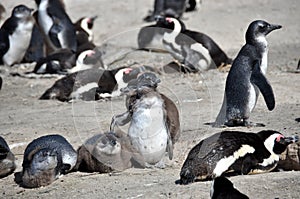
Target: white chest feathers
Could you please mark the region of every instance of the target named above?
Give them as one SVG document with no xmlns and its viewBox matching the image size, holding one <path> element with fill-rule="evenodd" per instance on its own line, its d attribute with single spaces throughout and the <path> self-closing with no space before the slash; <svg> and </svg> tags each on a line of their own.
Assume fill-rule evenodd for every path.
<svg viewBox="0 0 300 199">
<path fill-rule="evenodd" d="M 39 24 L 42 28 L 43 31 L 47 36 L 53 24 L 53 22 L 52 18 L 48 15 L 47 11 L 48 5 L 48 0 L 41 0 L 41 1 L 38 8 L 38 18 Z"/>
<path fill-rule="evenodd" d="M 22 60 L 28 48 L 30 43 L 31 35 L 34 23 L 33 21 L 29 20 L 27 21 L 20 21 L 17 27 L 14 32 L 10 35 L 9 36 L 9 49 L 5 55 L 3 57 L 3 61 L 5 65 L 9 65 L 10 66 L 16 63 L 20 63 Z"/>
<path fill-rule="evenodd" d="M 151 97 L 142 99 L 135 104 L 135 109 L 129 129 L 129 137 L 131 138 L 133 146 L 144 156 L 146 162 L 152 164 L 159 162 L 162 158 L 166 151 L 168 136 L 165 121 L 163 102 L 161 99 L 156 96 Z"/>
<path fill-rule="evenodd" d="M 266 74 L 267 70 L 268 62 L 267 64 L 268 58 L 268 43 L 265 36 L 261 36 L 257 38 L 257 40 L 260 44 L 261 45 L 263 46 L 263 51 L 261 63 L 261 70 L 264 75 Z"/>
</svg>

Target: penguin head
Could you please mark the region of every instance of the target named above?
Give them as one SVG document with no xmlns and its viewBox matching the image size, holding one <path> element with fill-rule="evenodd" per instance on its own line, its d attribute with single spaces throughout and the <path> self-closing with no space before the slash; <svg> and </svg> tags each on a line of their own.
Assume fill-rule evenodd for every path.
<svg viewBox="0 0 300 199">
<path fill-rule="evenodd" d="M 153 73 L 149 72 L 145 72 L 138 76 L 137 81 L 137 89 L 140 90 L 144 88 L 153 88 L 153 89 L 157 88 L 159 82 L 160 84 L 161 80 Z"/>
<path fill-rule="evenodd" d="M 57 153 L 53 150 L 49 149 L 45 148 L 47 149 L 42 149 L 38 151 L 33 155 L 31 164 L 31 168 L 32 174 L 42 172 L 40 171 L 50 170 L 56 168 L 56 167 L 58 163 L 57 157 Z"/>
<path fill-rule="evenodd" d="M 265 147 L 267 148 L 269 152 L 277 154 L 280 154 L 285 151 L 288 145 L 295 142 L 298 142 L 298 136 L 285 137 L 285 136 L 278 132 L 276 131 L 266 130 L 264 131 L 260 131 L 258 134 L 259 136 L 264 142 Z"/>
<path fill-rule="evenodd" d="M 252 42 L 259 39 L 260 38 L 265 38 L 266 34 L 267 35 L 274 30 L 279 29 L 283 26 L 280 25 L 270 24 L 268 22 L 261 20 L 255 20 L 257 21 L 253 21 L 249 26 L 246 33 L 246 41 L 247 43 Z"/>
<path fill-rule="evenodd" d="M 113 132 L 108 132 L 110 133 L 106 133 L 102 136 L 101 136 L 97 142 L 97 147 L 96 145 L 97 151 L 97 153 L 93 155 L 96 155 L 96 159 L 98 157 L 97 155 L 103 154 L 110 155 L 114 155 L 120 153 L 121 149 L 121 147 L 120 143 L 117 139 Z"/>
<path fill-rule="evenodd" d="M 12 12 L 12 16 L 19 18 L 25 18 L 31 16 L 31 12 L 32 14 L 33 9 L 26 7 L 28 6 L 23 5 L 19 5 L 15 7 L 14 8 Z"/>
<path fill-rule="evenodd" d="M 169 29 L 173 30 L 178 33 L 184 31 L 186 28 L 184 23 L 180 20 L 176 18 L 172 17 L 156 16 L 155 19 L 157 22 L 157 26 L 160 27 Z"/>
</svg>

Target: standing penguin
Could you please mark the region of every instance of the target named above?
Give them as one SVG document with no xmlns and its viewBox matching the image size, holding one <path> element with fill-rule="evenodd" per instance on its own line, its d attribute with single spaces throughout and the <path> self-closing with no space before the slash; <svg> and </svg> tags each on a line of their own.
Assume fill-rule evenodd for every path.
<svg viewBox="0 0 300 199">
<path fill-rule="evenodd" d="M 67 48 L 75 52 L 77 51 L 77 47 L 75 27 L 67 14 L 61 1 L 59 0 L 35 0 L 38 7 L 38 23 L 46 39 L 48 46 L 54 50 L 58 48 Z"/>
<path fill-rule="evenodd" d="M 153 166 L 161 168 L 165 166 L 162 160 L 164 153 L 168 151 L 169 159 L 173 159 L 173 145 L 169 129 L 167 125 L 166 115 L 166 111 L 163 98 L 161 96 L 155 89 L 160 80 L 154 73 L 144 73 L 138 77 L 137 84 L 136 95 L 129 106 L 129 110 L 126 112 L 113 118 L 111 128 L 112 130 L 116 123 L 120 125 L 124 125 L 130 121 L 130 125 L 128 130 L 128 134 L 134 147 L 141 153 L 145 160 L 147 168 Z"/>
<path fill-rule="evenodd" d="M 233 187 L 233 183 L 225 177 L 218 177 L 214 179 L 211 186 L 211 190 L 210 193 L 211 199 L 248 199 L 250 198 Z"/>
<path fill-rule="evenodd" d="M 171 54 L 174 58 L 180 62 L 187 71 L 195 72 L 202 71 L 215 68 L 220 67 L 224 65 L 231 64 L 232 61 L 222 50 L 210 37 L 203 33 L 190 30 L 186 29 L 182 21 L 174 18 L 166 17 L 168 18 L 158 18 L 158 20 L 164 20 L 168 23 L 173 25 L 172 32 L 165 32 L 163 38 L 163 43 L 165 47 Z"/>
<path fill-rule="evenodd" d="M 77 153 L 66 139 L 60 135 L 47 135 L 38 138 L 32 141 L 26 148 L 24 153 L 24 157 L 22 165 L 23 166 L 22 175 L 22 186 L 26 187 L 31 188 L 49 185 L 61 175 L 65 174 L 71 170 L 75 166 L 77 159 Z"/>
<path fill-rule="evenodd" d="M 0 178 L 4 177 L 10 174 L 14 171 L 16 167 L 15 162 L 15 157 L 13 153 L 11 151 L 5 139 L 0 136 Z"/>
<path fill-rule="evenodd" d="M 283 26 L 279 25 L 273 25 L 261 20 L 257 20 L 252 22 L 249 26 L 246 33 L 246 44 L 244 45 L 235 59 L 227 77 L 224 98 L 222 106 L 220 111 L 214 124 L 214 126 L 220 126 L 224 125 L 231 126 L 235 126 L 239 125 L 246 126 L 262 125 L 260 124 L 254 124 L 248 121 L 250 115 L 256 104 L 260 90 L 262 94 L 269 110 L 273 110 L 275 106 L 275 99 L 272 88 L 265 76 L 267 70 L 267 66 L 268 44 L 266 38 L 267 35 L 274 30 L 279 29 Z"/>
<path fill-rule="evenodd" d="M 230 172 L 237 174 L 244 174 L 242 175 L 269 172 L 275 168 L 279 160 L 280 154 L 285 151 L 288 145 L 299 140 L 297 136 L 289 137 L 284 137 L 280 132 L 269 130 L 267 130 L 256 133 L 249 133 L 237 131 L 224 131 L 213 135 L 201 141 L 194 147 L 190 151 L 181 169 L 179 184 L 186 184 L 194 182 L 196 180 L 206 180 L 218 177 Z"/>
<path fill-rule="evenodd" d="M 0 30 L 0 64 L 4 64 L 10 66 L 21 62 L 23 58 L 30 43 L 31 35 L 34 24 L 34 19 L 31 14 L 33 10 L 29 8 L 24 5 L 17 5 L 13 10 L 10 18 L 5 21 Z"/>
</svg>

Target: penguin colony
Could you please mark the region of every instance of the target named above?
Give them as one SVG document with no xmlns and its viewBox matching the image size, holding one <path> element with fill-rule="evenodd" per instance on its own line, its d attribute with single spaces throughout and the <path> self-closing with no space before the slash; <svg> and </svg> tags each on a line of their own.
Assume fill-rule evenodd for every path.
<svg viewBox="0 0 300 199">
<path fill-rule="evenodd" d="M 113 116 L 109 130 L 88 138 L 76 151 L 68 141 L 60 135 L 47 135 L 37 138 L 28 144 L 24 152 L 20 185 L 27 188 L 34 188 L 48 185 L 63 175 L 76 171 L 105 173 L 133 168 L 165 168 L 164 155 L 173 160 L 173 150 L 181 134 L 178 108 L 172 100 L 158 90 L 161 81 L 153 68 L 142 66 L 134 68 L 124 67 L 105 69 L 101 53 L 93 42 L 93 26 L 97 16 L 81 18 L 74 24 L 66 12 L 64 3 L 60 0 L 35 0 L 37 7 L 35 11 L 25 5 L 17 5 L 12 11 L 10 17 L 6 19 L 0 29 L 0 63 L 9 66 L 15 66 L 20 63 L 36 62 L 34 69 L 26 74 L 59 74 L 64 76 L 41 95 L 40 100 L 55 99 L 62 101 L 81 100 L 96 100 L 126 95 L 125 105 L 126 111 Z M 215 121 L 210 124 L 214 127 L 263 126 L 265 125 L 249 121 L 250 115 L 255 107 L 259 94 L 262 95 L 269 111 L 275 108 L 275 92 L 266 77 L 267 67 L 268 43 L 266 37 L 272 30 L 280 29 L 281 25 L 271 24 L 262 20 L 253 21 L 248 27 L 245 35 L 246 43 L 233 61 L 211 37 L 203 33 L 187 29 L 181 18 L 184 12 L 195 10 L 198 1 L 154 0 L 154 11 L 143 19 L 148 22 L 157 21 L 153 24 L 141 28 L 137 37 L 139 49 L 147 50 L 162 49 L 170 54 L 176 60 L 164 66 L 178 72 L 186 72 L 200 73 L 232 64 L 227 77 L 222 107 Z M 225 130 L 203 139 L 192 148 L 182 166 L 177 184 L 187 184 L 197 181 L 212 180 L 210 198 L 249 198 L 236 189 L 226 176 L 230 174 L 241 175 L 270 172 L 276 168 L 288 170 L 294 169 L 299 170 L 298 136 L 285 137 L 282 133 L 272 130 L 264 130 L 257 133 Z M 15 157 L 4 138 L 0 136 L 0 178 L 6 177 L 16 170 Z M 129 124 L 128 132 L 121 131 L 120 126 Z M 0 21 L 5 10 L 0 3 Z M 3 84 L 0 76 L 0 90 Z"/>
</svg>

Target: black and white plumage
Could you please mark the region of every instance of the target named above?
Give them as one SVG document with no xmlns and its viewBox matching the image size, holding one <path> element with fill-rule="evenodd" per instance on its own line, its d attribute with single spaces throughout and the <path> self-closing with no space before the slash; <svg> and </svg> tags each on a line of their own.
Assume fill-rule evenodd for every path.
<svg viewBox="0 0 300 199">
<path fill-rule="evenodd" d="M 128 111 L 122 114 L 113 117 L 110 128 L 113 129 L 115 125 L 124 125 L 130 121 L 130 125 L 128 130 L 128 134 L 134 147 L 141 153 L 145 160 L 147 166 L 151 167 L 154 166 L 161 168 L 165 167 L 162 158 L 167 151 L 170 159 L 173 159 L 173 147 L 172 136 L 174 141 L 178 138 L 179 134 L 179 118 L 178 121 L 177 131 L 174 131 L 176 127 L 172 129 L 168 127 L 171 125 L 167 120 L 167 113 L 165 103 L 166 103 L 160 93 L 156 91 L 157 84 L 161 81 L 154 73 L 147 72 L 140 75 L 137 79 L 135 84 L 127 86 L 123 91 L 126 90 L 129 92 L 129 101 L 127 107 Z M 170 129 L 173 131 L 171 136 Z"/>
<path fill-rule="evenodd" d="M 144 161 L 142 156 L 132 146 L 129 137 L 125 133 L 120 131 L 114 132 L 107 132 L 102 134 L 98 134 L 93 136 L 86 141 L 83 145 L 78 148 L 78 157 L 76 165 L 73 170 L 76 170 L 86 172 L 95 172 L 106 173 L 114 171 L 122 171 L 129 168 L 133 167 L 142 168 L 144 167 Z"/>
<path fill-rule="evenodd" d="M 23 168 L 22 173 L 22 186 L 32 188 L 49 185 L 61 175 L 68 173 L 75 166 L 77 159 L 77 154 L 71 145 L 65 138 L 60 135 L 47 135 L 38 138 L 32 141 L 26 148 L 24 153 L 24 157 L 22 165 Z"/>
<path fill-rule="evenodd" d="M 93 41 L 93 37 L 94 35 L 92 29 L 94 25 L 94 22 L 97 17 L 98 16 L 93 16 L 95 17 L 83 17 L 76 21 L 74 25 L 76 30 L 77 40 L 78 45 L 80 46 L 81 44 L 82 43 L 80 38 L 85 37 L 83 36 L 87 37 L 89 42 L 91 42 Z"/>
<path fill-rule="evenodd" d="M 19 5 L 14 8 L 10 17 L 5 21 L 0 30 L 0 64 L 4 64 L 10 66 L 21 62 L 23 58 L 30 43 L 31 35 L 34 24 L 34 19 L 31 14 L 32 11 L 33 10 L 24 5 Z"/>
<path fill-rule="evenodd" d="M 280 25 L 273 25 L 261 20 L 257 20 L 252 22 L 249 26 L 246 33 L 246 43 L 242 48 L 235 59 L 226 80 L 225 92 L 222 106 L 214 125 L 217 126 L 225 125 L 232 126 L 240 125 L 247 126 L 256 125 L 250 123 L 248 120 L 252 111 L 256 104 L 260 90 L 262 94 L 269 110 L 273 110 L 275 106 L 275 99 L 272 88 L 265 76 L 267 69 L 267 65 L 268 45 L 266 37 L 271 31 L 282 28 Z"/>
<path fill-rule="evenodd" d="M 75 28 L 73 24 L 65 10 L 63 5 L 60 0 L 35 0 L 38 7 L 37 21 L 44 35 L 47 44 L 50 49 L 55 50 L 58 48 L 67 48 L 75 52 L 77 51 L 77 45 Z"/>
<path fill-rule="evenodd" d="M 285 137 L 279 132 L 270 130 L 266 130 L 255 133 L 249 133 L 237 131 L 224 131 L 213 135 L 200 141 L 197 145 L 192 148 L 187 157 L 181 169 L 180 176 L 180 184 L 187 184 L 195 181 L 196 180 L 206 180 L 215 178 L 223 175 L 232 171 L 235 174 L 242 174 L 244 175 L 252 173 L 261 173 L 270 171 L 274 169 L 278 163 L 280 154 L 286 149 L 288 145 L 298 140 L 298 136 L 290 137 Z"/>
<path fill-rule="evenodd" d="M 0 136 L 0 178 L 5 177 L 12 173 L 16 169 L 15 158 L 14 154 L 11 151 L 7 143 L 4 138 Z"/>
<path fill-rule="evenodd" d="M 224 177 L 218 177 L 213 180 L 211 187 L 210 195 L 211 199 L 249 199 L 249 197 L 242 193 L 234 187 L 233 183 L 228 179 Z"/>
<path fill-rule="evenodd" d="M 138 68 L 134 69 L 123 67 L 111 70 L 98 69 L 96 68 L 79 71 L 68 75 L 56 81 L 52 87 L 46 90 L 44 94 L 39 99 L 56 99 L 62 101 L 69 101 L 73 99 L 92 100 L 97 100 L 103 98 L 107 98 L 119 96 L 121 94 L 120 89 L 125 87 L 131 79 L 135 79 L 140 71 Z"/>
<path fill-rule="evenodd" d="M 164 46 L 167 50 L 176 60 L 180 62 L 187 71 L 196 72 L 211 69 L 225 65 L 230 64 L 232 60 L 229 58 L 227 56 L 217 44 L 208 36 L 202 33 L 186 29 L 182 21 L 174 18 L 166 17 L 168 18 L 160 18 L 157 20 L 164 20 L 168 23 L 173 24 L 172 32 L 165 32 L 163 38 L 163 42 Z"/>
</svg>

